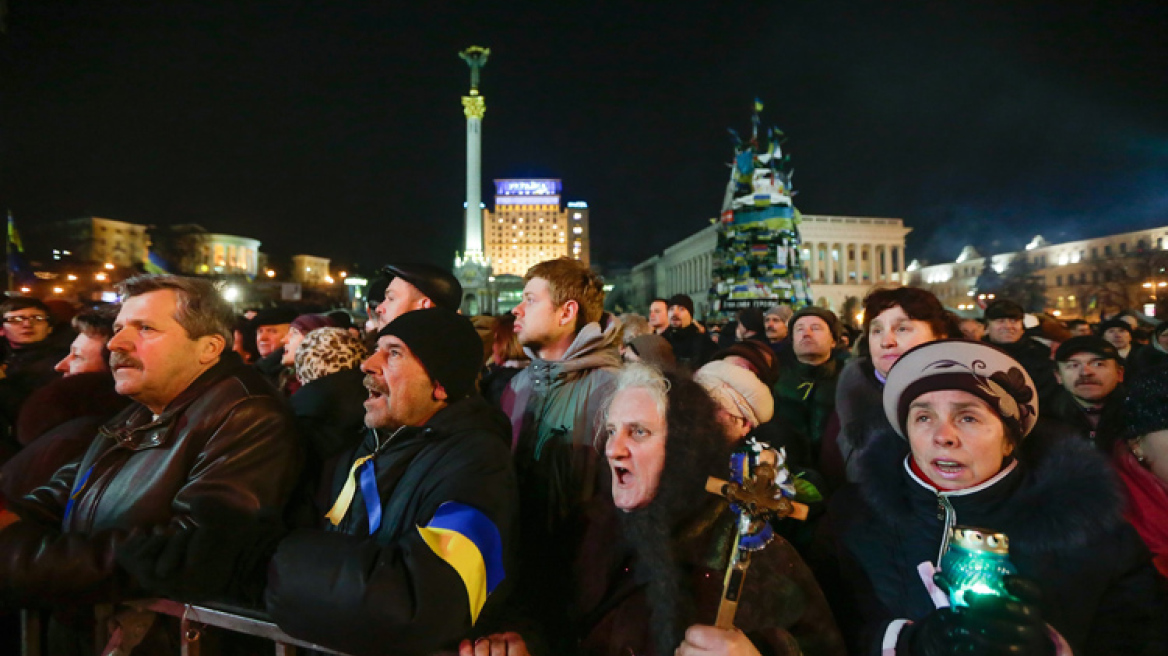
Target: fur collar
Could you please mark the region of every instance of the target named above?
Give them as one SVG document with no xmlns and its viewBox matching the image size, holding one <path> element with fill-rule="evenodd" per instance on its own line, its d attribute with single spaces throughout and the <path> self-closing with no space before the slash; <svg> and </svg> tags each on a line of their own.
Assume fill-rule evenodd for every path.
<svg viewBox="0 0 1168 656">
<path fill-rule="evenodd" d="M 1086 440 L 1071 436 L 1031 436 L 1018 453 L 1019 467 L 992 485 L 975 493 L 960 495 L 947 494 L 962 523 L 963 509 L 992 518 L 992 528 L 1009 534 L 1012 549 L 1040 553 L 1081 547 L 1105 535 L 1121 523 L 1122 497 L 1110 465 Z M 920 517 L 914 510 L 925 503 L 934 508 L 938 493 L 913 480 L 906 470 L 907 443 L 893 433 L 883 433 L 861 456 L 860 492 L 878 520 L 894 525 L 906 525 Z"/>
</svg>

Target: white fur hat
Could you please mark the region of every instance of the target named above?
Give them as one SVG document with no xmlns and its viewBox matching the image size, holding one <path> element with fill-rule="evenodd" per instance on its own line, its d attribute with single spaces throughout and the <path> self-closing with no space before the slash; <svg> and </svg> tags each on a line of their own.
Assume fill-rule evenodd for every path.
<svg viewBox="0 0 1168 656">
<path fill-rule="evenodd" d="M 695 373 L 694 380 L 700 384 L 714 400 L 733 414 L 743 417 L 754 427 L 771 420 L 774 412 L 774 400 L 770 389 L 751 371 L 723 360 L 716 360 L 706 364 Z"/>
</svg>

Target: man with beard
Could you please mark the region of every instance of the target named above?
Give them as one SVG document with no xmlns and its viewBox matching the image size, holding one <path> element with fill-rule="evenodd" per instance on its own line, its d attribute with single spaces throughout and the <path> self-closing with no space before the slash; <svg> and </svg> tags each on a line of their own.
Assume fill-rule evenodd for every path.
<svg viewBox="0 0 1168 656">
<path fill-rule="evenodd" d="M 406 311 L 380 331 L 376 350 L 361 366 L 369 393 L 365 406 L 366 437 L 351 456 L 340 461 L 331 481 L 335 500 L 322 530 L 298 530 L 280 542 L 269 568 L 265 605 L 275 621 L 290 635 L 350 654 L 428 654 L 452 646 L 495 612 L 513 578 L 513 550 L 518 501 L 510 458 L 507 419 L 475 393 L 475 381 L 483 360 L 483 346 L 470 321 L 443 307 Z"/>
<path fill-rule="evenodd" d="M 1125 370 L 1122 359 L 1114 346 L 1097 336 L 1080 336 L 1069 339 L 1058 348 L 1055 355 L 1057 366 L 1056 376 L 1063 389 L 1042 409 L 1044 417 L 1057 420 L 1077 430 L 1083 437 L 1088 438 L 1108 455 L 1115 441 L 1125 436 L 1125 421 L 1122 408 L 1126 394 L 1123 384 Z"/>
<path fill-rule="evenodd" d="M 1049 402 L 1059 390 L 1049 347 L 1026 335 L 1023 323 L 1025 312 L 1019 304 L 1007 299 L 996 299 L 985 308 L 984 317 L 987 323 L 987 331 L 984 340 L 1004 351 L 1020 363 L 1033 380 L 1038 391 L 1040 402 Z"/>
<path fill-rule="evenodd" d="M 173 535 L 193 526 L 213 525 L 225 514 L 246 518 L 282 512 L 301 468 L 302 446 L 281 398 L 231 350 L 233 313 L 214 286 L 204 279 L 144 275 L 128 279 L 118 286 L 124 299 L 107 346 L 117 392 L 135 402 L 100 428 L 84 456 L 58 471 L 48 483 L 12 505 L 20 519 L 0 532 L 0 604 L 12 606 L 57 605 L 49 629 L 49 654 L 93 653 L 93 614 L 76 608 L 133 595 L 152 595 L 125 574 L 152 570 L 140 552 L 122 553 L 130 531 L 159 536 L 161 549 Z M 183 565 L 204 581 L 209 596 L 222 592 L 230 578 L 211 575 L 220 569 L 218 555 L 213 552 L 207 560 L 190 560 Z"/>
<path fill-rule="evenodd" d="M 649 656 L 843 654 L 844 646 L 820 588 L 794 548 L 780 537 L 752 556 L 735 619 L 735 630 L 722 630 L 712 626 L 721 599 L 724 570 L 735 545 L 735 517 L 724 498 L 705 492 L 707 476 L 729 477 L 730 444 L 717 419 L 715 402 L 693 380 L 640 364 L 630 364 L 621 372 L 606 412 L 605 454 L 609 465 L 611 498 L 599 496 L 591 507 L 590 524 L 574 566 L 575 584 L 565 595 L 573 598 L 570 624 L 548 629 L 572 648 L 549 652 L 610 656 L 633 654 Z M 463 644 L 461 655 L 523 654 L 524 641 L 514 634 L 503 634 L 477 645 Z"/>
</svg>

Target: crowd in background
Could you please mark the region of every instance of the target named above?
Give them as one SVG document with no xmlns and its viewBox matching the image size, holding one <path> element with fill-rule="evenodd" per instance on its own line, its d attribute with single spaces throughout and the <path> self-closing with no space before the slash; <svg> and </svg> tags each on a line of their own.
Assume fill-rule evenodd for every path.
<svg viewBox="0 0 1168 656">
<path fill-rule="evenodd" d="M 208 280 L 140 275 L 121 284 L 121 303 L 85 307 L 13 296 L 0 303 L 0 606 L 4 652 L 17 649 L 16 609 L 43 613 L 48 654 L 96 653 L 93 605 L 160 596 L 262 614 L 296 638 L 345 654 L 559 655 L 994 654 L 1168 654 L 1168 324 L 1122 310 L 1094 324 L 1030 313 L 1009 298 L 992 300 L 980 318 L 958 317 L 922 288 L 876 287 L 865 297 L 858 327 L 819 307 L 743 308 L 727 323 L 699 321 L 688 295 L 653 300 L 643 314 L 606 312 L 601 278 L 567 258 L 539 263 L 528 272 L 520 305 L 500 316 L 462 316 L 463 289 L 449 270 L 425 264 L 395 263 L 370 285 L 364 315 L 266 306 L 237 315 Z M 790 494 L 808 513 L 769 521 L 774 540 L 752 556 L 732 630 L 715 626 L 727 564 L 738 547 L 736 512 L 704 482 L 731 477 L 732 456 L 762 444 L 777 450 L 789 472 Z M 1002 589 L 951 603 L 960 584 L 941 562 L 968 530 L 1007 548 L 1013 568 Z M 178 624 L 118 605 L 107 647 L 138 654 L 179 653 Z M 204 653 L 260 653 L 264 645 L 245 636 L 207 632 Z"/>
</svg>

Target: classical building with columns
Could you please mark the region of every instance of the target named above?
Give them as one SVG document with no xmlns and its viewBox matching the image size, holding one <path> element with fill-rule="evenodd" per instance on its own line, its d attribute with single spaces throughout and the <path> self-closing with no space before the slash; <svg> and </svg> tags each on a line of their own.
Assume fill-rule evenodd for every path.
<svg viewBox="0 0 1168 656">
<path fill-rule="evenodd" d="M 902 219 L 819 215 L 803 215 L 800 230 L 802 241 L 802 259 L 805 264 L 815 304 L 835 310 L 839 310 L 848 297 L 862 298 L 874 284 L 901 284 L 905 279 L 905 237 L 912 229 L 904 227 Z M 710 311 L 709 293 L 714 252 L 717 242 L 717 225 L 713 224 L 666 248 L 663 252 L 637 264 L 627 276 L 613 283 L 624 286 L 621 296 L 636 310 L 644 311 L 652 299 L 684 292 L 694 300 L 696 315 L 703 316 Z"/>
</svg>

